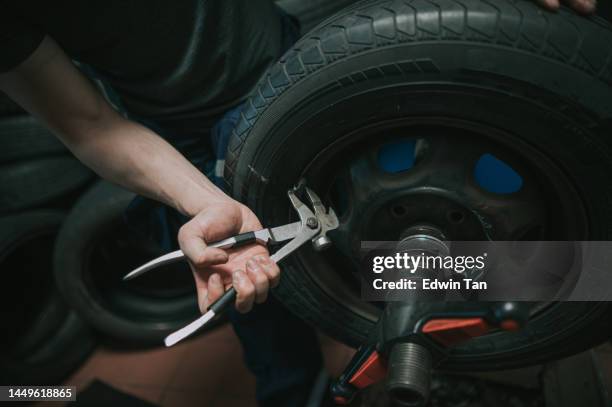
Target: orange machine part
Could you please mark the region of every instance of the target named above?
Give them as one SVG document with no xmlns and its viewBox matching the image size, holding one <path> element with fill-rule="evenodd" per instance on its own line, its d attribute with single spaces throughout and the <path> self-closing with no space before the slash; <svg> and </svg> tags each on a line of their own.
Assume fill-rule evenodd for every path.
<svg viewBox="0 0 612 407">
<path fill-rule="evenodd" d="M 358 388 L 365 388 L 384 379 L 386 375 L 387 371 L 386 367 L 378 352 L 374 351 L 362 365 L 357 372 L 353 375 L 349 381 L 349 383 Z"/>
<path fill-rule="evenodd" d="M 490 327 L 483 318 L 453 318 L 449 319 L 433 319 L 426 322 L 421 331 L 426 334 L 439 343 L 446 346 L 451 346 L 468 340 L 475 337 L 483 335 L 489 332 Z"/>
</svg>

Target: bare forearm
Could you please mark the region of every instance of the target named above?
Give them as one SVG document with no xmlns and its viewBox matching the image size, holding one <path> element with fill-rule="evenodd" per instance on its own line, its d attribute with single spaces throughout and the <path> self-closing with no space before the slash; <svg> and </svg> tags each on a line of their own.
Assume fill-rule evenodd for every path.
<svg viewBox="0 0 612 407">
<path fill-rule="evenodd" d="M 163 202 L 188 215 L 194 215 L 211 202 L 229 201 L 229 198 L 169 144 L 155 133 L 141 125 L 124 119 L 116 115 L 117 118 L 100 120 L 89 129 L 88 141 L 73 148 L 73 153 L 103 177 L 138 193 Z"/>
<path fill-rule="evenodd" d="M 125 119 L 115 112 L 89 80 L 79 72 L 65 54 L 50 37 L 46 37 L 36 51 L 14 71 L 0 75 L 0 88 L 27 110 L 38 117 L 57 134 L 74 154 L 103 177 L 138 193 L 166 203 L 186 214 L 195 215 L 209 203 L 226 202 L 228 198 L 171 146 L 155 133 L 137 123 Z"/>
</svg>

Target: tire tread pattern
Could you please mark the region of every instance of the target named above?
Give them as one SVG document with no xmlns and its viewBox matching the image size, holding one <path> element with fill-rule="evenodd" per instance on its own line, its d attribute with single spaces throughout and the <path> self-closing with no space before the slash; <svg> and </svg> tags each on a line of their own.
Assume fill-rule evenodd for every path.
<svg viewBox="0 0 612 407">
<path fill-rule="evenodd" d="M 600 17 L 582 18 L 564 7 L 557 13 L 546 12 L 528 0 L 366 0 L 346 9 L 342 15 L 326 20 L 299 41 L 269 71 L 261 80 L 248 100 L 230 140 L 225 163 L 224 175 L 228 188 L 232 188 L 240 154 L 250 130 L 258 118 L 284 91 L 309 75 L 330 64 L 381 46 L 420 41 L 457 41 L 481 43 L 533 53 L 585 71 L 608 85 L 612 85 L 612 46 L 603 51 L 598 45 L 605 38 L 612 43 L 612 28 Z M 426 72 L 436 67 L 431 61 L 423 61 L 409 66 L 390 65 L 360 75 L 385 75 L 387 70 L 401 69 L 407 72 L 416 69 Z M 237 199 L 242 199 L 245 191 L 233 191 Z M 586 23 L 578 24 L 583 19 Z"/>
<path fill-rule="evenodd" d="M 564 7 L 557 13 L 546 12 L 529 0 L 363 0 L 344 10 L 341 15 L 330 17 L 297 42 L 263 77 L 248 100 L 230 140 L 225 163 L 225 178 L 228 188 L 236 199 L 245 201 L 250 187 L 263 181 L 252 169 L 246 170 L 246 165 L 238 165 L 249 134 L 256 122 L 285 91 L 325 67 L 381 47 L 423 42 L 485 45 L 512 52 L 529 53 L 585 72 L 608 86 L 612 84 L 612 47 L 598 48 L 593 45 L 612 42 L 612 25 L 599 16 L 588 18 L 581 17 Z M 337 80 L 337 86 L 346 86 L 362 80 L 387 75 L 439 72 L 434 60 L 399 61 L 364 71 L 358 71 Z M 330 312 L 326 332 L 356 346 L 355 338 L 362 338 L 370 325 L 365 319 L 356 317 L 350 326 L 334 320 L 343 317 Z M 301 317 L 316 326 L 317 311 L 303 308 L 325 306 L 307 290 L 301 289 L 300 299 L 287 293 L 292 289 L 298 289 L 295 282 L 293 286 L 279 294 L 290 309 L 301 309 Z M 603 312 L 604 306 L 588 311 L 593 315 Z M 543 354 L 532 359 L 544 359 L 547 355 Z M 605 326 L 603 330 L 608 333 L 611 327 Z M 332 326 L 344 326 L 338 330 Z M 272 116 L 265 121 L 275 120 Z"/>
</svg>

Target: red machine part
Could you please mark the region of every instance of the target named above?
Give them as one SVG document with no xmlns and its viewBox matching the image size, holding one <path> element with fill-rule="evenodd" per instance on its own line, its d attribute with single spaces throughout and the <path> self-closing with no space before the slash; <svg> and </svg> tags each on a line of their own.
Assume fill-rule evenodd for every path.
<svg viewBox="0 0 612 407">
<path fill-rule="evenodd" d="M 487 322 L 482 318 L 450 318 L 446 319 L 433 319 L 426 322 L 422 328 L 422 332 L 427 335 L 437 342 L 445 346 L 449 347 L 468 340 L 475 337 L 483 335 L 489 332 L 491 328 Z"/>
<path fill-rule="evenodd" d="M 453 346 L 473 338 L 486 334 L 496 327 L 489 324 L 484 318 L 478 317 L 470 318 L 444 318 L 432 319 L 426 322 L 422 327 L 421 332 L 440 344 L 447 347 Z M 355 374 L 350 378 L 349 383 L 358 389 L 367 387 L 384 379 L 387 373 L 387 368 L 384 360 L 377 351 L 374 351 L 359 368 Z M 513 331 L 520 328 L 520 324 L 516 321 L 512 319 L 507 319 L 500 322 L 498 327 L 504 330 Z M 342 396 L 335 396 L 334 401 L 340 405 L 347 404 L 349 400 Z"/>
<path fill-rule="evenodd" d="M 386 365 L 378 352 L 374 351 L 362 365 L 357 372 L 353 375 L 349 381 L 350 384 L 358 388 L 365 388 L 384 379 L 386 375 L 387 371 Z"/>
</svg>

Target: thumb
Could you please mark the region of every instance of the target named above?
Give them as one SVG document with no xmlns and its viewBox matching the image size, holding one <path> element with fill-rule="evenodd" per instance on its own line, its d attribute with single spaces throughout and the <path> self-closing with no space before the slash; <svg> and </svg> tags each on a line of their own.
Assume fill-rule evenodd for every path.
<svg viewBox="0 0 612 407">
<path fill-rule="evenodd" d="M 183 225 L 179 231 L 178 238 L 179 244 L 182 250 L 193 265 L 197 268 L 203 268 L 218 264 L 222 264 L 228 262 L 228 255 L 224 250 L 207 246 L 206 241 L 211 241 L 218 240 L 215 235 L 221 235 L 219 228 L 214 222 L 219 222 L 218 218 L 213 220 L 211 216 L 207 216 L 205 212 Z"/>
</svg>

